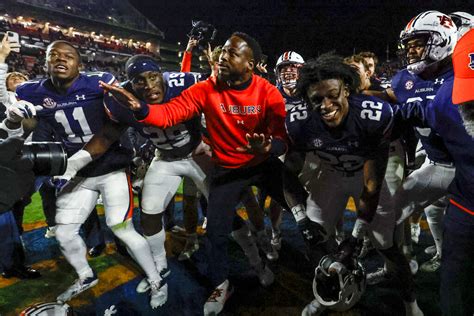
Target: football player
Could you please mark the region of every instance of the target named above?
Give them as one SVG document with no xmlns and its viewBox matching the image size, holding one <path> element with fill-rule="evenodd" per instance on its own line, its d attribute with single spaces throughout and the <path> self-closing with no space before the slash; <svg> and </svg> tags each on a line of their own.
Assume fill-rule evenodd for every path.
<svg viewBox="0 0 474 316">
<path fill-rule="evenodd" d="M 386 91 L 395 101 L 401 104 L 408 102 L 418 101 L 425 105 L 434 98 L 436 92 L 444 83 L 453 76 L 451 60 L 451 55 L 457 40 L 457 29 L 450 17 L 438 11 L 426 11 L 413 18 L 401 33 L 400 40 L 406 59 L 407 67 L 396 74 L 392 80 L 392 87 Z M 427 272 L 436 271 L 440 266 L 442 254 L 442 219 L 446 204 L 443 200 L 448 186 L 454 177 L 455 170 L 452 158 L 440 137 L 429 128 L 416 127 L 415 132 L 427 154 L 427 158 L 422 166 L 409 175 L 394 195 L 394 207 L 396 211 L 401 211 L 403 215 L 398 221 L 399 224 L 417 209 L 424 209 L 436 245 L 436 254 L 427 262 L 421 265 L 420 270 Z M 374 278 L 382 280 L 388 271 L 384 269 L 368 275 L 368 279 Z"/>
<path fill-rule="evenodd" d="M 310 184 L 310 195 L 307 201 L 307 215 L 313 221 L 321 225 L 329 236 L 333 236 L 336 224 L 343 214 L 349 197 L 352 196 L 356 202 L 358 213 L 351 236 L 340 244 L 337 256 L 340 263 L 359 254 L 363 236 L 367 233 L 374 245 L 386 259 L 393 263 L 397 272 L 399 287 L 404 303 L 408 315 L 422 315 L 414 296 L 414 284 L 406 259 L 392 239 L 396 216 L 388 204 L 390 200 L 388 192 L 383 192 L 380 202 L 382 207 L 378 207 L 388 156 L 390 134 L 393 122 L 392 110 L 389 104 L 377 98 L 356 93 L 360 86 L 360 78 L 356 70 L 343 62 L 342 58 L 331 54 L 326 54 L 305 64 L 301 69 L 297 89 L 300 95 L 305 98 L 308 107 L 295 107 L 287 113 L 286 122 L 287 131 L 292 141 L 294 151 L 302 153 L 314 150 L 321 160 L 321 170 Z M 309 315 L 319 308 L 318 301 L 314 300 L 305 310 Z"/>
<path fill-rule="evenodd" d="M 444 219 L 444 229 L 443 254 L 441 268 L 441 283 L 440 287 L 441 307 L 444 315 L 471 315 L 474 311 L 474 296 L 472 290 L 472 285 L 474 281 L 474 271 L 472 263 L 474 259 L 474 172 L 474 93 L 472 88 L 474 84 L 474 31 L 470 30 L 457 43 L 452 57 L 454 69 L 454 76 L 448 79 L 437 92 L 433 100 L 428 105 L 424 105 L 420 102 L 414 102 L 400 108 L 396 113 L 403 113 L 404 119 L 411 119 L 429 127 L 441 137 L 454 161 L 456 166 L 455 176 L 448 190 L 450 194 L 449 203 Z"/>
<path fill-rule="evenodd" d="M 68 183 L 58 195 L 56 219 L 57 226 L 56 237 L 60 244 L 61 250 L 67 261 L 72 265 L 79 277 L 70 287 L 56 299 L 60 302 L 65 302 L 97 284 L 99 279 L 86 260 L 86 247 L 79 233 L 80 227 L 95 206 L 99 193 L 103 196 L 106 222 L 116 236 L 126 244 L 133 257 L 145 272 L 152 287 L 150 304 L 152 308 L 162 305 L 166 301 L 167 293 L 166 287 L 161 287 L 161 278 L 155 267 L 150 249 L 145 239 L 135 231 L 131 220 L 133 209 L 133 197 L 126 169 L 130 163 L 132 151 L 130 147 L 116 141 L 102 158 L 91 163 L 79 173 L 77 177 Z M 46 48 L 46 67 L 49 75 L 48 79 L 27 82 L 17 88 L 17 97 L 43 107 L 37 114 L 37 129 L 46 124 L 56 131 L 69 156 L 75 156 L 67 162 L 73 165 L 79 161 L 92 161 L 92 156 L 81 148 L 109 120 L 103 105 L 104 91 L 97 85 L 100 79 L 112 84 L 116 81 L 110 73 L 80 73 L 81 59 L 79 51 L 68 41 L 55 41 Z"/>
</svg>

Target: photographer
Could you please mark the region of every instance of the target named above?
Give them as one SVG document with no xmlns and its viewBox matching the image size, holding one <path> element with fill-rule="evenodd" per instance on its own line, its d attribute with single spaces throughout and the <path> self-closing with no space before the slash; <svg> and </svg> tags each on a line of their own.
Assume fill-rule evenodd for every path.
<svg viewBox="0 0 474 316">
<path fill-rule="evenodd" d="M 13 276 L 21 278 L 35 278 L 40 277 L 40 273 L 31 268 L 24 265 L 25 260 L 24 253 L 18 230 L 13 214 L 10 210 L 14 203 L 18 201 L 31 190 L 34 181 L 33 166 L 32 162 L 26 159 L 22 158 L 22 149 L 24 140 L 17 137 L 8 137 L 10 138 L 0 140 L 0 170 L 2 175 L 0 182 L 0 252 L 2 255 L 0 258 L 0 268 L 4 277 L 8 278 Z"/>
</svg>

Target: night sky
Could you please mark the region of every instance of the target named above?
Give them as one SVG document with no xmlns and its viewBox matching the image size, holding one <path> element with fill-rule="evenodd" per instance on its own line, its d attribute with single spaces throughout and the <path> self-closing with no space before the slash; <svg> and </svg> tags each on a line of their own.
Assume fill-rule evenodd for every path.
<svg viewBox="0 0 474 316">
<path fill-rule="evenodd" d="M 307 59 L 328 51 L 334 50 L 341 55 L 348 55 L 365 50 L 374 51 L 382 60 L 386 60 L 386 50 L 388 44 L 391 59 L 395 58 L 398 35 L 412 17 L 423 11 L 435 9 L 447 14 L 456 11 L 474 12 L 474 0 L 430 1 L 413 0 L 409 1 L 302 1 L 298 0 L 252 1 L 224 1 L 215 0 L 201 1 L 179 0 L 168 1 L 158 0 L 131 0 L 131 3 L 159 28 L 165 32 L 166 41 L 181 42 L 184 46 L 187 41 L 186 33 L 191 29 L 191 19 L 200 19 L 212 24 L 218 29 L 217 44 L 222 44 L 233 31 L 243 31 L 255 37 L 260 43 L 264 53 L 269 56 L 269 62 L 272 66 L 280 54 L 287 50 L 295 50 Z"/>
</svg>

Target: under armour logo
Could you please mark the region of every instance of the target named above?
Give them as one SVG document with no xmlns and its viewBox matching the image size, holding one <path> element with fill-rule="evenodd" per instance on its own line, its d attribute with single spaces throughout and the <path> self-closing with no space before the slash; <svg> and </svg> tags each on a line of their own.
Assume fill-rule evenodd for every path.
<svg viewBox="0 0 474 316">
<path fill-rule="evenodd" d="M 468 66 L 471 70 L 474 70 L 474 53 L 469 53 L 470 62 Z"/>
<path fill-rule="evenodd" d="M 359 145 L 358 141 L 348 141 L 348 145 L 350 146 L 359 147 Z"/>
<path fill-rule="evenodd" d="M 76 95 L 75 98 L 76 96 L 76 101 L 83 100 L 85 100 L 85 95 Z"/>
<path fill-rule="evenodd" d="M 244 121 L 242 120 L 237 120 L 237 124 L 239 124 L 244 125 Z"/>
<path fill-rule="evenodd" d="M 305 237 L 306 240 L 310 240 L 314 237 L 313 236 L 309 230 L 307 229 L 306 229 L 302 231 L 302 233 Z"/>
<path fill-rule="evenodd" d="M 436 78 L 434 84 L 441 84 L 442 85 L 445 79 L 444 78 L 438 79 L 440 78 Z"/>
</svg>

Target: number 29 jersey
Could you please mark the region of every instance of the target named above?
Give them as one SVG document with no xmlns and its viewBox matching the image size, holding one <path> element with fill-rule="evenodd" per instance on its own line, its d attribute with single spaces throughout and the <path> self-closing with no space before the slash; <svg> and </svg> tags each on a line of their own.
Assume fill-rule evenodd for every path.
<svg viewBox="0 0 474 316">
<path fill-rule="evenodd" d="M 144 137 L 150 139 L 159 151 L 163 159 L 174 159 L 186 157 L 201 141 L 201 118 L 197 116 L 189 120 L 166 129 L 161 129 L 153 126 L 149 126 L 139 122 L 134 117 L 133 112 L 123 107 L 113 97 L 105 96 L 104 103 L 112 120 L 132 126 Z M 177 96 L 183 91 L 201 79 L 200 75 L 195 73 L 168 72 L 164 72 L 163 76 L 165 88 L 164 91 L 164 97 L 162 103 L 165 103 Z M 124 88 L 133 93 L 133 91 L 129 82 L 124 82 Z"/>
<path fill-rule="evenodd" d="M 104 91 L 99 86 L 99 80 L 112 84 L 116 80 L 112 74 L 102 72 L 94 73 L 81 73 L 65 94 L 59 93 L 53 85 L 50 79 L 26 82 L 16 88 L 17 99 L 25 100 L 32 103 L 36 106 L 41 106 L 42 110 L 37 111 L 38 125 L 36 129 L 53 129 L 64 146 L 69 157 L 79 150 L 92 138 L 94 134 L 100 131 L 108 118 L 103 105 Z M 100 176 L 128 166 L 133 154 L 130 142 L 115 142 L 103 156 L 89 164 L 77 174 L 84 177 Z"/>
<path fill-rule="evenodd" d="M 357 94 L 348 97 L 349 107 L 348 114 L 338 127 L 332 129 L 326 125 L 318 112 L 309 110 L 305 104 L 298 105 L 288 112 L 286 118 L 286 125 L 289 136 L 296 150 L 303 151 L 314 151 L 320 158 L 323 167 L 328 167 L 340 171 L 350 173 L 361 170 L 365 161 L 376 157 L 379 147 L 389 143 L 389 138 L 393 122 L 393 115 L 391 106 L 386 102 L 374 97 Z"/>
</svg>

